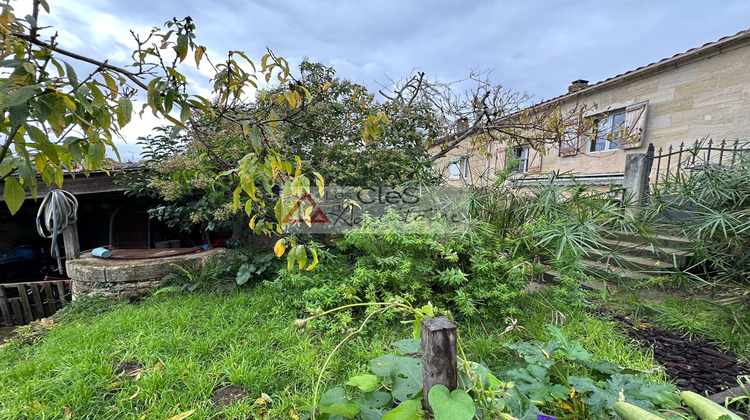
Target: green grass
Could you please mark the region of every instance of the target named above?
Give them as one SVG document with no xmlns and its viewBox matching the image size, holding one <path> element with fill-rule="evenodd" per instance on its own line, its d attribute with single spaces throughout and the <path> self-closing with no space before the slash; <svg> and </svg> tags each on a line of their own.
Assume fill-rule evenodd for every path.
<svg viewBox="0 0 750 420">
<path fill-rule="evenodd" d="M 219 296 L 207 293 L 171 296 L 161 295 L 147 299 L 138 305 L 116 304 L 100 314 L 84 303 L 63 315 L 60 325 L 52 328 L 36 343 L 12 342 L 0 350 L 0 418 L 63 419 L 67 409 L 78 418 L 115 419 L 167 419 L 185 411 L 196 410 L 190 419 L 292 418 L 296 407 L 310 402 L 318 373 L 326 357 L 345 334 L 322 329 L 300 330 L 293 326 L 294 319 L 306 315 L 281 312 L 280 302 L 284 297 L 274 295 L 261 285 L 251 289 Z M 544 325 L 550 321 L 551 311 L 546 304 L 536 298 L 525 298 L 519 304 L 518 324 L 525 328 L 501 334 L 507 325 L 501 320 L 459 324 L 459 331 L 469 359 L 484 362 L 492 369 L 500 369 L 510 355 L 501 343 L 527 339 L 550 340 Z M 563 329 L 571 338 L 581 340 L 594 357 L 611 360 L 623 366 L 644 370 L 653 367 L 651 355 L 639 351 L 608 322 L 592 318 L 583 311 L 562 309 L 568 321 Z M 364 371 L 369 360 L 386 352 L 390 342 L 410 336 L 410 328 L 397 322 L 372 322 L 365 332 L 343 347 L 324 375 L 324 388 L 343 383 L 350 374 Z M 246 398 L 230 406 L 216 408 L 210 401 L 213 390 L 227 385 L 240 385 L 248 392 Z M 122 362 L 141 363 L 144 369 L 134 377 L 114 376 L 115 367 Z M 253 403 L 263 393 L 270 395 L 274 402 L 262 407 Z"/>
</svg>

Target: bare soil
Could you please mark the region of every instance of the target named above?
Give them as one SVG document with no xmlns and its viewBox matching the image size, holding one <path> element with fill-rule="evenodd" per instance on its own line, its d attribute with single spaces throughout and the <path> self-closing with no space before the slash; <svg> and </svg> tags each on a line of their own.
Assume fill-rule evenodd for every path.
<svg viewBox="0 0 750 420">
<path fill-rule="evenodd" d="M 211 398 L 212 403 L 217 406 L 224 406 L 233 404 L 239 401 L 246 395 L 246 391 L 242 387 L 238 386 L 226 386 L 215 391 Z"/>
</svg>

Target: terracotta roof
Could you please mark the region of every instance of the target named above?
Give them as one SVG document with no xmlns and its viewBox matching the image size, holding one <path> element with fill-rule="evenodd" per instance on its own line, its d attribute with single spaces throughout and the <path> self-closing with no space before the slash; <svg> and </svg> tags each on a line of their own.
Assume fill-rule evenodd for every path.
<svg viewBox="0 0 750 420">
<path fill-rule="evenodd" d="M 723 37 L 715 41 L 707 43 L 699 47 L 692 48 L 684 52 L 676 54 L 670 57 L 654 62 L 606 79 L 589 86 L 585 88 L 571 93 L 567 93 L 541 102 L 533 106 L 546 104 L 582 94 L 594 92 L 610 85 L 614 85 L 620 81 L 624 82 L 628 80 L 632 77 L 653 73 L 676 67 L 683 63 L 701 57 L 709 52 L 716 51 L 716 54 L 723 52 L 722 48 L 737 44 L 750 41 L 750 29 L 746 29 L 733 35 Z"/>
</svg>

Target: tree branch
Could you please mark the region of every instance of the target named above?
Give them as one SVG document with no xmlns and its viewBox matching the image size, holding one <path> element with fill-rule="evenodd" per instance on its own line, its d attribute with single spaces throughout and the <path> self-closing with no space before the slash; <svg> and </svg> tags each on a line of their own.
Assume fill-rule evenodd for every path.
<svg viewBox="0 0 750 420">
<path fill-rule="evenodd" d="M 148 90 L 148 86 L 144 82 L 139 79 L 137 74 L 131 72 L 123 68 L 109 64 L 105 61 L 99 61 L 73 52 L 62 49 L 56 46 L 39 40 L 29 35 L 18 32 L 11 32 L 11 35 L 31 43 L 48 49 L 63 55 L 107 69 L 114 71 L 126 77 L 138 86 L 144 90 Z"/>
</svg>

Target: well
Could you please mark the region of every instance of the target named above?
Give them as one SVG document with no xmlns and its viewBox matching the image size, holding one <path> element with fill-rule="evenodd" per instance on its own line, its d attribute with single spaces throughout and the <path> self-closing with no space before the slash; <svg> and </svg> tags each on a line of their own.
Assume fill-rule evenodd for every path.
<svg viewBox="0 0 750 420">
<path fill-rule="evenodd" d="M 145 294 L 150 290 L 160 285 L 163 278 L 170 272 L 172 263 L 187 268 L 196 268 L 204 263 L 207 258 L 222 256 L 225 250 L 221 247 L 208 250 L 188 248 L 171 248 L 166 249 L 113 250 L 111 257 L 105 259 L 93 257 L 90 254 L 79 259 L 68 261 L 66 267 L 68 275 L 71 279 L 73 296 L 103 297 L 109 299 L 125 299 L 136 298 Z"/>
</svg>

